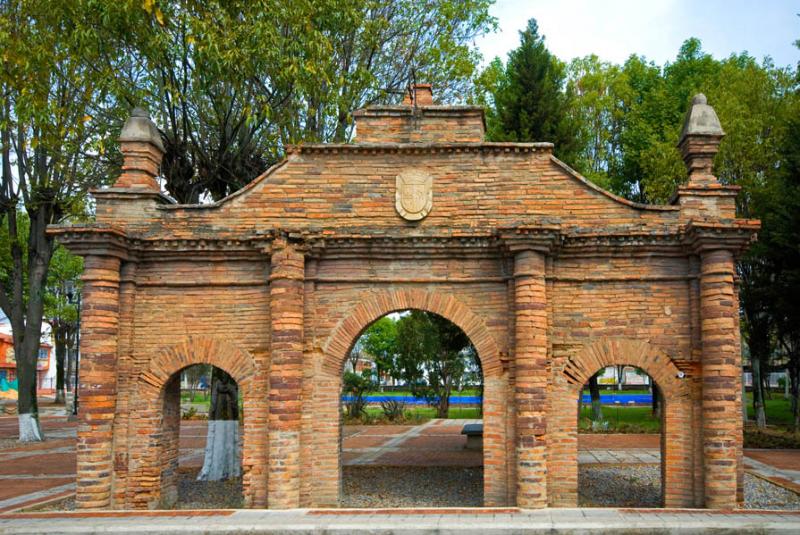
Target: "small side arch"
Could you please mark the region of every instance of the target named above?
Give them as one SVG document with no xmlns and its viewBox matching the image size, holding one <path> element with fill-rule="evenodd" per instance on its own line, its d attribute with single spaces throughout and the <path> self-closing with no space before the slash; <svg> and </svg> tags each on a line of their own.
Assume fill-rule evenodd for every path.
<svg viewBox="0 0 800 535">
<path fill-rule="evenodd" d="M 266 479 L 265 475 L 266 455 L 266 430 L 258 419 L 258 414 L 266 411 L 266 403 L 258 393 L 255 384 L 257 369 L 252 354 L 230 342 L 207 336 L 190 336 L 180 342 L 157 351 L 136 378 L 134 386 L 135 392 L 129 441 L 129 480 L 126 496 L 126 507 L 137 509 L 170 506 L 177 497 L 178 438 L 180 423 L 180 391 L 177 383 L 180 371 L 191 365 L 206 364 L 220 368 L 232 376 L 237 383 L 244 402 L 244 429 L 242 447 L 242 482 L 245 507 L 266 506 Z"/>
<path fill-rule="evenodd" d="M 623 364 L 637 367 L 645 371 L 660 387 L 666 398 L 684 397 L 690 395 L 686 381 L 678 378 L 680 370 L 663 350 L 645 340 L 614 339 L 604 338 L 596 340 L 585 346 L 573 357 L 569 358 L 563 369 L 561 378 L 577 392 L 598 370 L 610 366 Z"/>
<path fill-rule="evenodd" d="M 148 367 L 140 373 L 138 382 L 140 389 L 152 389 L 159 391 L 174 374 L 189 366 L 197 364 L 209 364 L 222 369 L 232 376 L 242 390 L 246 390 L 255 374 L 255 367 L 253 359 L 249 353 L 229 342 L 210 337 L 190 337 L 180 343 L 160 350 L 149 363 Z"/>
<path fill-rule="evenodd" d="M 665 403 L 661 439 L 662 500 L 665 507 L 695 507 L 693 484 L 694 449 L 692 426 L 693 419 L 691 377 L 683 374 L 664 350 L 646 340 L 602 338 L 591 341 L 553 368 L 551 413 L 548 419 L 548 440 L 551 444 L 548 455 L 548 494 L 551 506 L 576 507 L 578 499 L 578 422 L 576 404 L 582 388 L 592 375 L 606 367 L 616 365 L 631 365 L 642 369 L 657 383 L 663 394 Z"/>
</svg>

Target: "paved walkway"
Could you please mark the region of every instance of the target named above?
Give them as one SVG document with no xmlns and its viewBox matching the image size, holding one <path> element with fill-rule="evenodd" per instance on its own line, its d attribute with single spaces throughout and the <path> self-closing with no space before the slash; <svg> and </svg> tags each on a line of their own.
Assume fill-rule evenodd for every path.
<svg viewBox="0 0 800 535">
<path fill-rule="evenodd" d="M 466 423 L 479 423 L 480 420 L 434 420 L 415 426 L 345 426 L 342 459 L 343 465 L 412 466 L 447 466 L 478 467 L 482 465 L 482 451 L 466 449 L 466 436 L 460 433 Z"/>
<path fill-rule="evenodd" d="M 63 416 L 42 416 L 42 424 L 47 440 L 43 443 L 18 446 L 12 442 L 17 435 L 17 417 L 0 417 L 0 440 L 14 446 L 0 451 L 0 513 L 11 511 L 72 495 L 75 487 L 75 423 L 66 421 Z M 480 450 L 466 450 L 466 437 L 460 433 L 463 425 L 475 421 L 461 420 L 432 420 L 419 426 L 344 426 L 343 457 L 344 465 L 403 466 L 450 466 L 479 467 L 483 463 Z M 591 464 L 647 464 L 660 462 L 660 437 L 656 435 L 609 435 L 598 434 L 579 436 L 579 462 Z M 800 493 L 800 450 L 749 450 L 745 451 L 745 466 L 751 473 Z M 184 421 L 181 426 L 180 445 L 180 464 L 185 467 L 198 467 L 202 465 L 206 428 L 205 421 Z"/>
<path fill-rule="evenodd" d="M 726 512 L 721 514 L 698 510 L 553 509 L 522 511 L 514 509 L 439 509 L 426 512 L 396 510 L 392 511 L 346 510 L 276 511 L 260 510 L 112 513 L 36 514 L 0 516 L 0 533 L 15 534 L 44 533 L 141 533 L 151 535 L 162 533 L 266 533 L 315 534 L 324 533 L 359 534 L 393 533 L 475 535 L 552 533 L 555 529 L 565 533 L 656 533 L 797 533 L 800 522 L 800 513 L 756 513 Z"/>
</svg>

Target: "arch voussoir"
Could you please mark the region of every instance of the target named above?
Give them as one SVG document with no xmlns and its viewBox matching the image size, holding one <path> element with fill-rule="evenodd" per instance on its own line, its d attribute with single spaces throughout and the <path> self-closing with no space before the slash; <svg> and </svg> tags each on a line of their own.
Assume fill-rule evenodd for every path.
<svg viewBox="0 0 800 535">
<path fill-rule="evenodd" d="M 381 317 L 392 312 L 408 309 L 418 309 L 437 314 L 451 321 L 464 331 L 477 350 L 484 373 L 502 370 L 497 343 L 483 320 L 453 296 L 415 289 L 375 293 L 370 293 L 341 320 L 323 346 L 325 357 L 322 368 L 334 374 L 341 373 L 347 354 L 358 336 L 372 323 Z"/>
</svg>

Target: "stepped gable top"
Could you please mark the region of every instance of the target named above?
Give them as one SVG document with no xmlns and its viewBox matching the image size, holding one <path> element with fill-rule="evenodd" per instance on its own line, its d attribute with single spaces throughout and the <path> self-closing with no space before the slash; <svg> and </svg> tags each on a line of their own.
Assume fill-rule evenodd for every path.
<svg viewBox="0 0 800 535">
<path fill-rule="evenodd" d="M 694 188 L 683 191 L 674 205 L 643 205 L 618 197 L 592 183 L 552 155 L 552 143 L 486 143 L 483 109 L 470 106 L 438 106 L 433 103 L 430 86 L 416 86 L 401 105 L 372 107 L 355 112 L 357 133 L 354 144 L 303 144 L 288 148 L 287 157 L 240 190 L 219 201 L 200 205 L 172 204 L 158 192 L 157 171 L 163 153 L 157 129 L 143 110 L 136 110 L 122 132 L 123 172 L 113 187 L 97 191 L 97 225 L 112 228 L 125 240 L 260 240 L 281 229 L 331 238 L 356 234 L 362 238 L 382 236 L 404 237 L 449 236 L 456 230 L 467 236 L 495 236 L 499 229 L 558 227 L 561 237 L 581 239 L 593 236 L 683 236 L 694 219 L 747 231 L 736 221 L 731 201 L 726 200 L 709 168 L 722 132 L 716 115 L 700 95 L 687 117 L 682 146 Z M 81 232 L 96 235 L 98 228 L 52 227 L 51 231 L 65 238 Z"/>
<path fill-rule="evenodd" d="M 353 143 L 304 143 L 287 146 L 287 159 L 275 165 L 243 188 L 214 203 L 198 205 L 161 205 L 160 210 L 210 209 L 246 195 L 263 181 L 269 183 L 272 175 L 278 175 L 291 168 L 293 156 L 306 155 L 334 156 L 347 154 L 376 155 L 387 153 L 397 153 L 417 155 L 425 153 L 438 154 L 454 153 L 477 158 L 480 153 L 533 155 L 537 154 L 550 159 L 555 167 L 582 187 L 628 208 L 648 212 L 673 212 L 678 210 L 676 206 L 640 204 L 618 196 L 601 188 L 552 155 L 553 144 L 549 142 L 485 142 L 485 115 L 482 107 L 463 105 L 440 105 L 434 103 L 430 84 L 415 84 L 406 94 L 402 104 L 370 106 L 354 112 L 356 134 Z"/>
</svg>

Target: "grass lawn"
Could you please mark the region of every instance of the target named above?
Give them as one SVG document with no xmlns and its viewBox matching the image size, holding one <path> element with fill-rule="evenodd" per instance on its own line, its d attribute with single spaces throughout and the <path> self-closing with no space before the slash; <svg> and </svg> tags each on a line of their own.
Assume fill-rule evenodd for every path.
<svg viewBox="0 0 800 535">
<path fill-rule="evenodd" d="M 800 433 L 793 433 L 793 420 L 791 412 L 791 404 L 789 399 L 785 399 L 782 392 L 772 392 L 772 398 L 765 399 L 765 408 L 767 424 L 767 429 L 759 429 L 754 425 L 755 413 L 752 403 L 752 392 L 747 392 L 746 397 L 748 417 L 750 421 L 746 426 L 744 432 L 744 446 L 752 448 L 800 448 Z"/>
<path fill-rule="evenodd" d="M 651 406 L 603 406 L 603 418 L 609 424 L 605 430 L 592 431 L 591 406 L 584 404 L 582 408 L 579 428 L 580 432 L 627 433 L 661 433 L 661 418 L 653 418 Z"/>
<path fill-rule="evenodd" d="M 201 390 L 196 391 L 193 393 L 189 391 L 183 390 L 181 392 L 181 402 L 203 403 L 204 401 L 207 405 L 210 401 L 210 396 L 206 396 Z"/>
<path fill-rule="evenodd" d="M 790 399 L 785 399 L 782 393 L 776 393 L 772 392 L 772 399 L 767 398 L 765 401 L 765 410 L 768 425 L 775 425 L 787 427 L 791 426 L 793 421 L 791 411 Z M 746 392 L 748 419 L 755 419 L 755 412 L 753 407 L 752 392 Z"/>
</svg>

